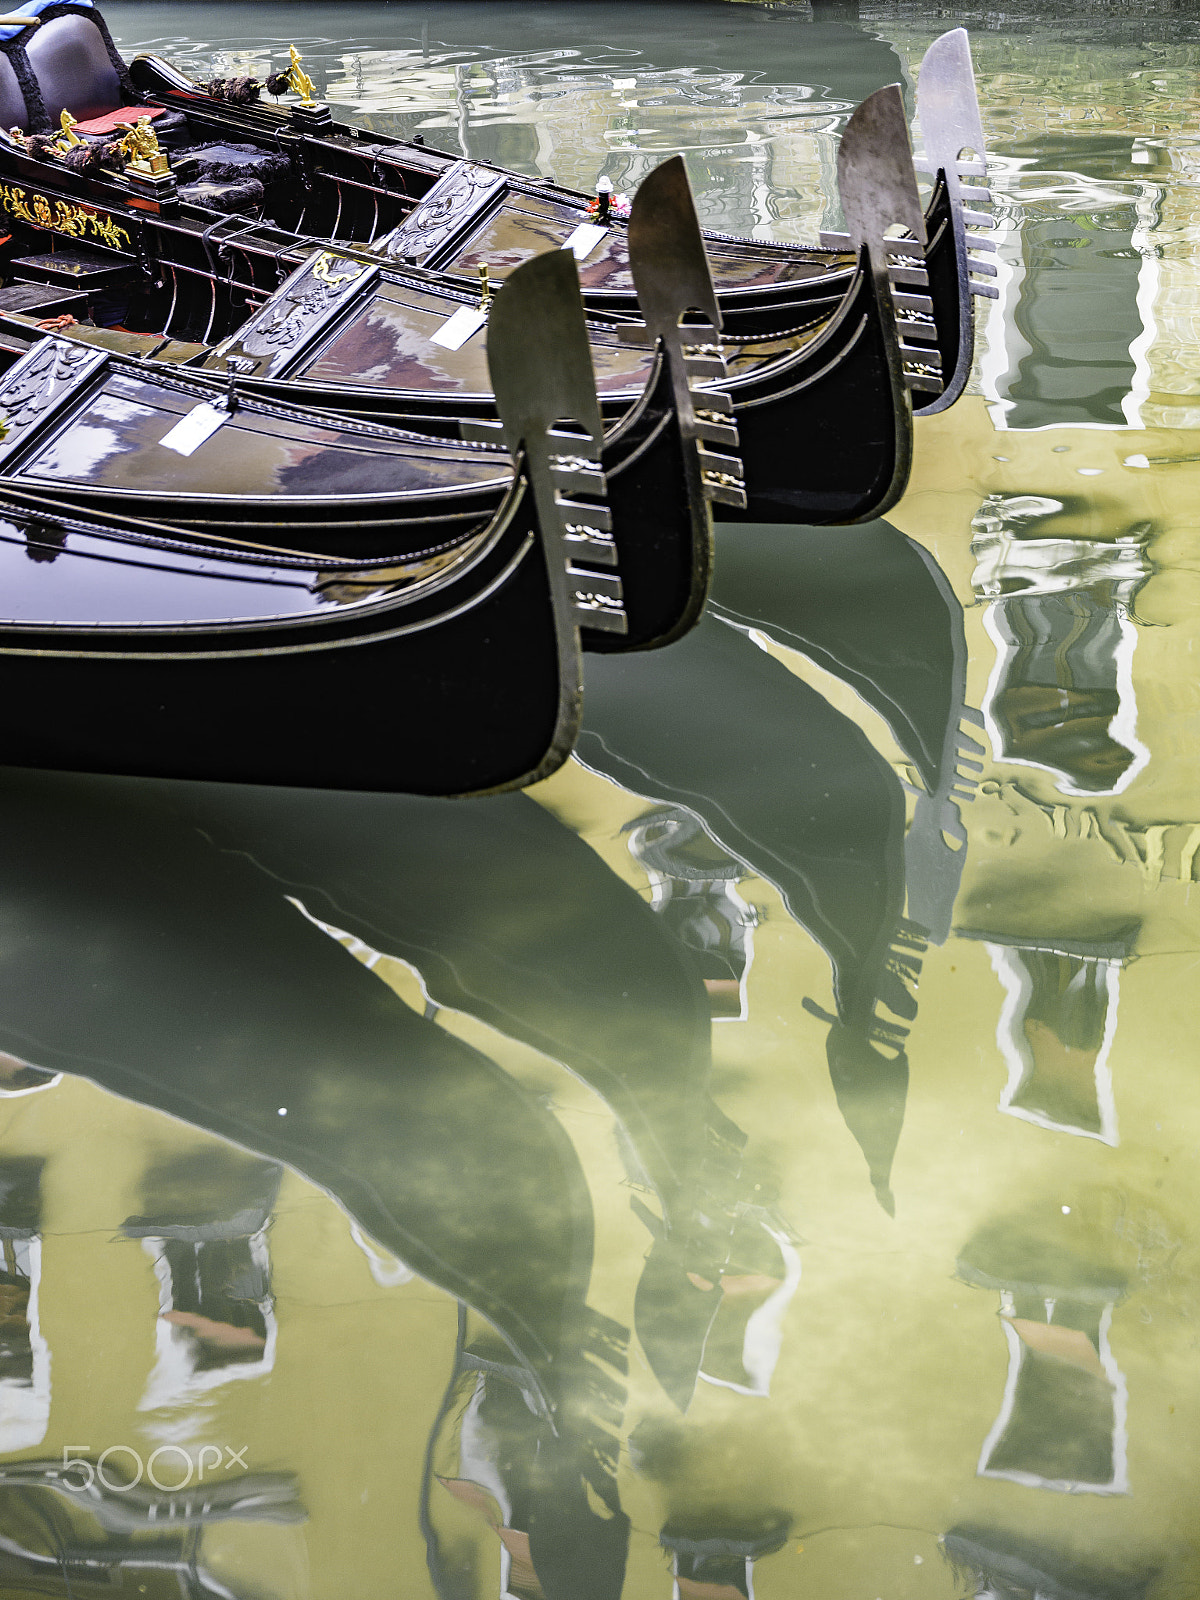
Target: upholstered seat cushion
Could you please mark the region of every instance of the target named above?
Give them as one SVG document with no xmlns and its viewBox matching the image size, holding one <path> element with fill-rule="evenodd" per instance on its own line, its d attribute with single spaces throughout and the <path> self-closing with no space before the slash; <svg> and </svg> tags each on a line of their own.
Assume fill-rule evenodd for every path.
<svg viewBox="0 0 1200 1600">
<path fill-rule="evenodd" d="M 79 135 L 105 135 L 111 137 L 121 131 L 120 124 L 131 124 L 144 117 L 155 120 L 157 132 L 160 125 L 157 119 L 173 115 L 184 121 L 179 113 L 170 113 L 165 107 L 147 106 L 120 106 L 99 116 L 76 121 L 75 132 Z"/>
<path fill-rule="evenodd" d="M 25 52 L 50 125 L 57 126 L 64 108 L 80 121 L 100 116 L 127 103 L 127 95 L 105 39 L 95 21 L 87 13 L 71 12 L 46 21 L 25 40 Z"/>
<path fill-rule="evenodd" d="M 181 200 L 223 213 L 240 213 L 254 210 L 263 202 L 264 192 L 262 183 L 251 177 L 236 182 L 205 180 L 180 185 L 178 192 Z"/>
<path fill-rule="evenodd" d="M 236 182 L 254 178 L 261 184 L 271 183 L 288 175 L 291 169 L 290 158 L 278 152 L 261 150 L 249 145 L 216 143 L 178 149 L 173 158 L 186 172 L 193 172 L 201 180 Z"/>
</svg>

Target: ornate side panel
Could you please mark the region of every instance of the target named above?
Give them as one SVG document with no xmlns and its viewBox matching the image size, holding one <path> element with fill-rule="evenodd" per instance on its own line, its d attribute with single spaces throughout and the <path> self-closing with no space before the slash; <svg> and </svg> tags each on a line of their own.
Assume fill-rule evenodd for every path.
<svg viewBox="0 0 1200 1600">
<path fill-rule="evenodd" d="M 323 250 L 311 257 L 235 335 L 218 346 L 204 364 L 207 369 L 274 377 L 282 376 L 344 309 L 378 277 L 379 268 Z"/>
<path fill-rule="evenodd" d="M 81 391 L 109 359 L 106 352 L 58 339 L 46 339 L 38 344 L 9 370 L 0 386 L 0 415 L 5 431 L 0 447 L 0 469 L 5 468 L 15 452 L 26 444 L 42 423 L 60 409 L 64 402 Z"/>
<path fill-rule="evenodd" d="M 434 257 L 459 240 L 497 200 L 508 182 L 504 174 L 466 161 L 459 161 L 435 184 L 405 221 L 378 244 L 381 253 L 421 267 L 434 266 Z"/>
<path fill-rule="evenodd" d="M 118 224 L 113 215 L 93 206 L 46 195 L 12 182 L 0 182 L 0 212 L 6 220 L 14 221 L 76 240 L 98 243 L 126 254 L 132 253 L 136 247 L 129 230 Z"/>
</svg>

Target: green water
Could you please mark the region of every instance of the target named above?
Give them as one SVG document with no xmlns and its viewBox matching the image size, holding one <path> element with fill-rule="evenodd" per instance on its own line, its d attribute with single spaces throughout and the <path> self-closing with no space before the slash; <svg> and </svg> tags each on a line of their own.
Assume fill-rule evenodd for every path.
<svg viewBox="0 0 1200 1600">
<path fill-rule="evenodd" d="M 886 522 L 860 529 L 722 528 L 712 607 L 689 639 L 641 659 L 588 658 L 586 723 L 576 762 L 529 794 L 460 803 L 5 774 L 0 791 L 0 1595 L 234 1596 L 244 1600 L 1178 1600 L 1200 1593 L 1200 1265 L 1196 1022 L 1200 558 L 1199 11 L 1192 7 L 862 5 L 861 11 L 741 4 L 493 4 L 114 4 L 105 11 L 121 50 L 156 49 L 199 78 L 278 67 L 294 41 L 321 94 L 349 119 L 588 189 L 602 173 L 629 191 L 663 154 L 683 150 L 705 224 L 765 238 L 808 239 L 837 224 L 836 139 L 857 100 L 899 80 L 911 108 L 922 51 L 944 26 L 970 28 L 997 212 L 998 299 L 978 306 L 976 373 L 950 412 L 920 421 L 911 490 Z M 379 737 L 404 737 L 403 687 L 379 693 Z"/>
</svg>

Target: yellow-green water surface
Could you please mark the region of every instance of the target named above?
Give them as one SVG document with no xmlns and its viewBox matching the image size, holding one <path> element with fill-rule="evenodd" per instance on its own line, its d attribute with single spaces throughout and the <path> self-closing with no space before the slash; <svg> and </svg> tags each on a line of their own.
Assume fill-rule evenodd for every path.
<svg viewBox="0 0 1200 1600">
<path fill-rule="evenodd" d="M 998 299 L 979 304 L 975 376 L 954 409 L 918 422 L 913 482 L 888 521 L 857 529 L 720 528 L 713 604 L 688 640 L 640 659 L 592 658 L 579 759 L 530 793 L 462 803 L 0 773 L 0 1596 L 345 1600 L 1181 1600 L 1200 1593 L 1200 921 L 1197 735 L 1200 730 L 1200 8 L 1168 5 L 767 6 L 703 3 L 191 4 L 108 6 L 121 49 L 154 48 L 199 78 L 278 69 L 294 41 L 321 94 L 351 120 L 589 189 L 601 173 L 628 192 L 663 155 L 682 149 L 706 225 L 794 241 L 837 226 L 836 139 L 855 102 L 899 80 L 911 109 L 922 52 L 943 27 L 970 28 L 998 218 Z M 379 737 L 404 738 L 403 686 L 379 694 Z"/>
</svg>

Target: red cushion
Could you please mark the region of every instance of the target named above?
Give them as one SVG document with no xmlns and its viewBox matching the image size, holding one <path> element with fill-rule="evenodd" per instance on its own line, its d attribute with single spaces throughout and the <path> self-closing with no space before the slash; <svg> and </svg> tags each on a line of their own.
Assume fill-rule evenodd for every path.
<svg viewBox="0 0 1200 1600">
<path fill-rule="evenodd" d="M 155 106 L 117 108 L 100 116 L 76 123 L 75 127 L 80 134 L 102 135 L 116 133 L 119 123 L 131 124 L 143 117 L 154 117 L 164 112 L 168 108 Z"/>
</svg>

